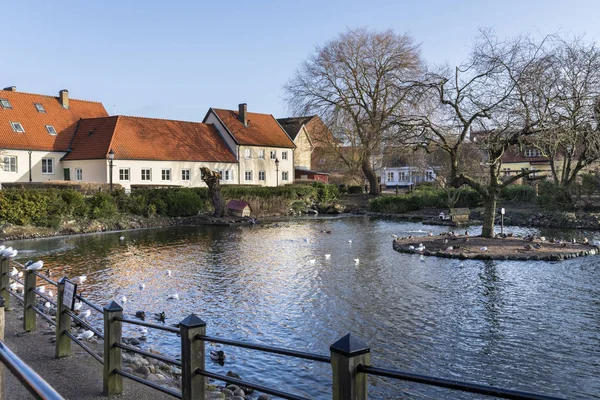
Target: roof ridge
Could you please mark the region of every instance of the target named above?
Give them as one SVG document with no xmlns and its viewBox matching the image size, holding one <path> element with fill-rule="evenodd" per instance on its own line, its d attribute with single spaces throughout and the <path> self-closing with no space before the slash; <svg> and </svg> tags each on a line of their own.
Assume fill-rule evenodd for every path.
<svg viewBox="0 0 600 400">
<path fill-rule="evenodd" d="M 26 92 L 18 91 L 13 92 L 11 91 L 0 90 L 0 95 L 1 97 L 1 93 L 23 94 L 33 96 L 39 96 L 52 98 L 57 99 L 59 99 L 59 96 L 56 96 L 44 94 Z M 87 100 L 72 98 L 69 97 L 69 101 L 78 101 L 91 103 L 95 103 L 102 104 L 102 101 Z"/>
<path fill-rule="evenodd" d="M 152 120 L 156 120 L 174 122 L 180 122 L 197 124 L 206 125 L 210 125 L 212 124 L 207 124 L 203 122 L 192 121 L 188 121 L 175 119 L 160 118 L 152 117 L 139 116 L 125 115 L 117 115 L 118 117 L 131 118 L 145 119 Z"/>
<path fill-rule="evenodd" d="M 236 113 L 239 113 L 239 110 L 223 109 L 211 107 L 213 110 L 222 111 L 228 111 Z M 272 114 L 268 113 L 261 113 L 257 112 L 247 111 L 247 114 L 256 114 L 270 116 L 268 115 L 273 116 Z"/>
</svg>

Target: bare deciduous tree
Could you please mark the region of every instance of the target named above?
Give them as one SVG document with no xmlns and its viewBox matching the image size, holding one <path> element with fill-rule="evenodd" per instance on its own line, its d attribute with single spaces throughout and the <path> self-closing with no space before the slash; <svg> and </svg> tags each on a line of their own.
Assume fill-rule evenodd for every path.
<svg viewBox="0 0 600 400">
<path fill-rule="evenodd" d="M 221 190 L 220 182 L 221 178 L 221 174 L 216 171 L 212 171 L 208 168 L 204 167 L 201 167 L 202 180 L 206 183 L 208 187 L 209 193 L 214 209 L 214 216 L 220 218 L 224 217 L 225 211 L 225 202 L 222 195 Z"/>
<path fill-rule="evenodd" d="M 413 82 L 422 69 L 418 47 L 410 36 L 397 34 L 392 31 L 375 32 L 364 29 L 353 29 L 343 33 L 337 38 L 320 47 L 301 65 L 296 74 L 285 86 L 287 99 L 294 112 L 301 115 L 317 114 L 325 121 L 336 138 L 333 144 L 341 158 L 352 170 L 352 164 L 358 163 L 369 182 L 370 194 L 380 194 L 376 174 L 372 167 L 373 157 L 380 157 L 387 140 L 392 140 L 397 144 L 408 131 L 401 131 L 395 120 L 406 113 L 406 109 L 414 100 Z M 358 157 L 349 158 L 343 148 L 349 146 L 357 151 Z"/>
</svg>

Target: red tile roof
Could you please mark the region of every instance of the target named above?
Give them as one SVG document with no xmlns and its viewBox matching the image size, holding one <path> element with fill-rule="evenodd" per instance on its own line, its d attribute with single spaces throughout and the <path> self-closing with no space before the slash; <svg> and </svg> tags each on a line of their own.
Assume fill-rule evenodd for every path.
<svg viewBox="0 0 600 400">
<path fill-rule="evenodd" d="M 71 151 L 64 159 L 69 160 L 96 159 L 106 159 L 111 147 L 115 154 L 115 159 L 190 161 L 221 162 L 233 163 L 237 162 L 236 158 L 213 125 L 193 122 L 126 116 L 114 116 L 112 117 L 82 120 L 72 142 Z"/>
<path fill-rule="evenodd" d="M 247 128 L 239 119 L 239 114 L 237 111 L 211 108 L 209 114 L 212 109 L 240 145 L 261 146 L 295 148 L 294 143 L 272 115 L 247 112 L 247 118 L 249 122 Z"/>
<path fill-rule="evenodd" d="M 85 118 L 104 117 L 108 115 L 102 104 L 97 102 L 69 99 L 69 109 L 63 108 L 58 97 L 0 90 L 0 99 L 7 99 L 10 103 L 13 109 L 7 109 L 0 107 L 0 148 L 9 149 L 52 151 L 66 151 L 72 136 L 80 119 Z M 23 126 L 25 133 L 14 132 L 10 122 L 18 122 Z M 47 132 L 46 125 L 52 125 L 58 134 L 53 136 Z M 45 113 L 38 112 L 34 103 L 39 103 L 44 107 Z"/>
<path fill-rule="evenodd" d="M 233 200 L 229 201 L 226 207 L 228 209 L 240 211 L 244 210 L 245 207 L 249 207 L 251 209 L 250 205 L 247 202 L 238 200 Z"/>
</svg>

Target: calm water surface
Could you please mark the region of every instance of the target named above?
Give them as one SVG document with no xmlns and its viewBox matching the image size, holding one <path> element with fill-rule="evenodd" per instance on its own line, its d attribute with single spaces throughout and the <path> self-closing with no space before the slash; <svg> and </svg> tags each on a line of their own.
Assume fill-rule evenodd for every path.
<svg viewBox="0 0 600 400">
<path fill-rule="evenodd" d="M 125 314 L 144 309 L 148 315 L 164 310 L 167 324 L 175 324 L 194 311 L 207 322 L 207 333 L 211 335 L 328 355 L 330 345 L 350 331 L 372 347 L 372 365 L 571 398 L 600 398 L 600 258 L 588 257 L 555 263 L 465 261 L 430 258 L 420 261 L 418 256 L 393 252 L 391 235 L 426 235 L 427 231 L 441 232 L 447 228 L 359 217 L 354 218 L 297 220 L 238 228 L 208 227 L 145 230 L 9 243 L 21 251 L 20 261 L 43 259 L 54 277 L 88 275 L 88 281 L 80 287 L 85 296 L 101 305 L 126 295 Z M 227 355 L 224 367 L 207 359 L 207 368 L 221 374 L 233 369 L 245 379 L 316 399 L 330 398 L 330 366 L 210 343 L 208 349 L 223 349 Z M 479 398 L 471 395 L 429 388 L 423 385 L 370 377 L 370 398 L 400 399 Z M 161 349 L 173 356 L 178 356 L 179 339 L 174 335 L 151 331 L 146 346 Z M 570 232 L 546 232 L 548 236 L 569 237 Z M 170 293 L 178 293 L 181 300 L 166 300 Z M 135 336 L 135 327 L 129 327 L 124 336 Z M 147 286 L 143 292 L 137 288 L 142 281 Z M 101 328 L 101 315 L 94 322 Z"/>
</svg>

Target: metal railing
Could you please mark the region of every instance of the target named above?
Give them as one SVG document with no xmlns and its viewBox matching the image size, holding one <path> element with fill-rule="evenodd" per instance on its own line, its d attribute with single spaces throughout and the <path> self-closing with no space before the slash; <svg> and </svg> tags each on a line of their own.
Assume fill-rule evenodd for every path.
<svg viewBox="0 0 600 400">
<path fill-rule="evenodd" d="M 205 343 L 210 342 L 322 363 L 331 364 L 332 372 L 333 399 L 347 399 L 360 400 L 367 399 L 367 379 L 369 375 L 408 381 L 451 390 L 481 394 L 500 398 L 520 400 L 562 400 L 557 397 L 499 388 L 491 386 L 421 375 L 404 371 L 378 368 L 370 365 L 370 348 L 350 333 L 330 346 L 330 355 L 323 355 L 206 335 L 206 323 L 192 313 L 178 324 L 178 328 L 125 317 L 121 305 L 114 301 L 102 308 L 76 293 L 75 298 L 88 306 L 94 311 L 103 314 L 104 331 L 94 327 L 70 310 L 62 306 L 65 277 L 57 283 L 37 272 L 25 271 L 24 280 L 14 280 L 24 285 L 22 297 L 8 291 L 8 272 L 10 263 L 3 260 L 0 278 L 0 292 L 3 298 L 9 293 L 24 301 L 24 330 L 35 328 L 35 316 L 39 315 L 56 327 L 56 357 L 71 355 L 71 342 L 76 343 L 103 365 L 103 392 L 108 395 L 122 394 L 122 377 L 130 379 L 173 397 L 187 400 L 204 398 L 208 378 L 214 379 L 252 389 L 285 399 L 302 400 L 307 398 L 295 394 L 273 389 L 257 383 L 218 374 L 206 370 L 205 365 L 206 356 Z M 179 335 L 181 339 L 181 361 L 164 355 L 145 351 L 122 342 L 123 324 L 131 324 Z M 181 393 L 123 370 L 122 351 L 134 353 L 181 368 Z M 72 319 L 91 331 L 104 342 L 104 359 L 70 332 Z M 57 298 L 56 302 L 36 289 L 36 277 L 57 286 Z M 55 322 L 36 307 L 36 296 L 44 299 L 57 307 Z"/>
</svg>

